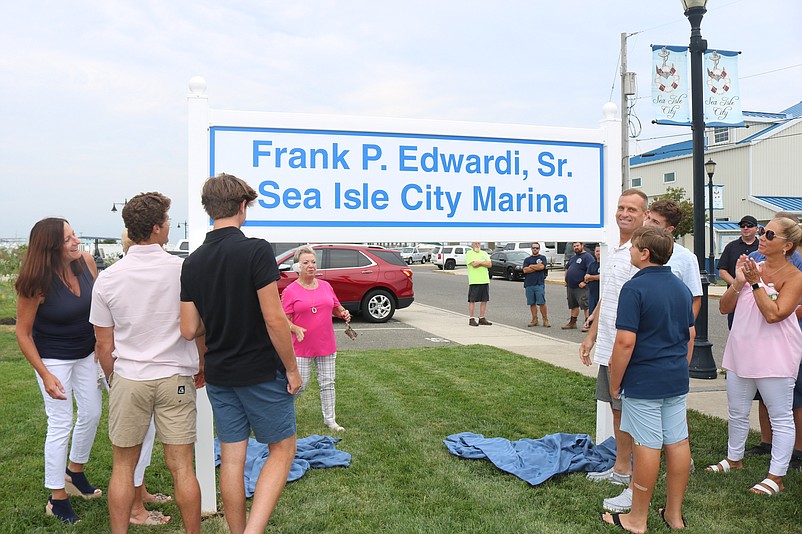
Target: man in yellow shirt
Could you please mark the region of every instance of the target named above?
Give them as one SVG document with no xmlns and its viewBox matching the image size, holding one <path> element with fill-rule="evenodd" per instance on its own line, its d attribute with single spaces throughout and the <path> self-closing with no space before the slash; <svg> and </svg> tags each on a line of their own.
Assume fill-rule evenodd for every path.
<svg viewBox="0 0 802 534">
<path fill-rule="evenodd" d="M 485 317 L 487 303 L 489 300 L 489 268 L 492 264 L 488 253 L 481 249 L 479 242 L 472 242 L 472 249 L 466 253 L 466 260 L 468 271 L 468 280 L 469 284 L 468 301 L 470 318 L 469 322 L 469 326 L 492 325 Z M 474 317 L 475 305 L 477 301 L 480 305 L 480 309 L 478 322 Z"/>
</svg>

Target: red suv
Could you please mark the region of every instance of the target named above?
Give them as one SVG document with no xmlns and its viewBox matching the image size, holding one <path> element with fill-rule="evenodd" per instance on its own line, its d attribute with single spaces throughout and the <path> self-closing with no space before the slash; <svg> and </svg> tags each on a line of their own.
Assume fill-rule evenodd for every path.
<svg viewBox="0 0 802 534">
<path fill-rule="evenodd" d="M 370 322 L 385 322 L 392 318 L 396 309 L 408 307 L 414 300 L 412 273 L 398 251 L 373 246 L 340 244 L 328 244 L 324 245 L 309 245 L 317 254 L 317 276 L 331 284 L 341 304 L 353 314 L 360 313 Z M 295 249 L 280 254 L 277 258 L 281 278 L 278 282 L 279 293 L 299 276 L 292 268 Z"/>
</svg>

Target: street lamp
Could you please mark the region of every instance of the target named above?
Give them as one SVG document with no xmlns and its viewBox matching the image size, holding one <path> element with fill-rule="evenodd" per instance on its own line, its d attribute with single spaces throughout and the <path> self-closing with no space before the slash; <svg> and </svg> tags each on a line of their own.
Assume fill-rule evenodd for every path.
<svg viewBox="0 0 802 534">
<path fill-rule="evenodd" d="M 183 223 L 184 235 L 184 239 L 187 239 L 188 231 L 188 224 L 186 220 Z M 182 223 L 179 222 L 177 225 L 177 228 L 182 228 Z"/>
<path fill-rule="evenodd" d="M 704 189 L 704 133 L 705 127 L 703 105 L 703 55 L 707 48 L 707 41 L 702 38 L 700 27 L 702 19 L 705 13 L 707 0 L 682 0 L 685 15 L 688 19 L 691 26 L 691 31 L 689 49 L 691 57 L 692 146 L 694 225 L 694 251 L 699 264 L 702 287 L 702 301 L 700 311 L 696 321 L 696 335 L 692 357 L 689 367 L 689 376 L 696 378 L 715 379 L 717 375 L 715 362 L 712 355 L 712 345 L 708 339 L 708 288 L 709 282 L 705 265 L 705 241 L 704 228 L 705 222 Z"/>
<path fill-rule="evenodd" d="M 709 221 L 709 253 L 708 266 L 710 270 L 709 275 L 710 283 L 716 283 L 716 278 L 714 260 L 715 256 L 714 239 L 714 228 L 713 224 L 714 220 L 713 187 L 713 178 L 716 167 L 716 162 L 709 158 L 705 165 L 705 171 L 708 177 L 708 199 Z"/>
<path fill-rule="evenodd" d="M 123 203 L 115 202 L 113 204 L 113 208 L 112 206 L 111 212 L 117 212 L 117 206 L 125 206 L 127 203 L 127 198 L 126 198 Z"/>
</svg>

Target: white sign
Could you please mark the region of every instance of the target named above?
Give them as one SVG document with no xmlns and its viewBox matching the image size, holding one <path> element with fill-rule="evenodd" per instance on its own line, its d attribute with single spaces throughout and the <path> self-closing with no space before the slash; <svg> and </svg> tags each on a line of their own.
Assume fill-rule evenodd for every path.
<svg viewBox="0 0 802 534">
<path fill-rule="evenodd" d="M 715 185 L 714 183 L 713 188 L 713 206 L 712 206 L 714 210 L 723 210 L 724 208 L 723 193 L 724 185 Z M 706 185 L 704 189 L 705 195 L 704 204 L 705 210 L 709 210 L 710 205 L 709 200 L 709 187 Z"/>
<path fill-rule="evenodd" d="M 446 235 L 463 236 L 477 229 L 504 229 L 504 235 L 515 235 L 522 230 L 529 236 L 535 228 L 601 228 L 603 224 L 603 148 L 601 144 L 413 134 L 262 128 L 216 127 L 210 128 L 211 176 L 223 171 L 247 180 L 260 196 L 249 211 L 246 227 L 277 229 L 291 227 L 309 229 L 301 232 L 314 240 L 342 239 L 344 230 L 359 228 L 363 237 L 366 229 L 380 240 L 423 239 Z"/>
</svg>

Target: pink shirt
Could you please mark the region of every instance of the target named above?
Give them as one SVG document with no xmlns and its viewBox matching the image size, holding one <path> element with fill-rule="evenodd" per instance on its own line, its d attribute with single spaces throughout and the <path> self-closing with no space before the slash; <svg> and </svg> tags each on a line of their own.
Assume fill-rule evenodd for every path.
<svg viewBox="0 0 802 534">
<path fill-rule="evenodd" d="M 292 338 L 296 356 L 303 357 L 327 356 L 336 352 L 336 341 L 332 321 L 332 313 L 334 308 L 339 307 L 340 303 L 329 283 L 323 280 L 318 280 L 318 287 L 313 290 L 304 288 L 296 280 L 285 288 L 282 294 L 282 305 L 286 314 L 291 317 L 292 323 L 306 329 L 303 340 L 299 342 L 293 334 Z"/>
<path fill-rule="evenodd" d="M 140 381 L 164 378 L 174 375 L 191 376 L 197 374 L 199 365 L 197 348 L 194 341 L 187 341 L 181 336 L 179 327 L 180 307 L 180 275 L 183 260 L 166 252 L 157 244 L 131 246 L 127 255 L 100 273 L 93 288 L 92 303 L 89 320 L 98 327 L 114 327 L 114 372 L 127 379 Z"/>
<path fill-rule="evenodd" d="M 794 312 L 781 322 L 769 324 L 759 310 L 750 286 L 745 284 L 738 297 L 733 323 L 724 352 L 723 367 L 742 378 L 797 377 L 802 356 L 802 332 Z M 766 291 L 769 295 L 778 294 L 774 287 L 763 286 L 756 291 Z"/>
</svg>

